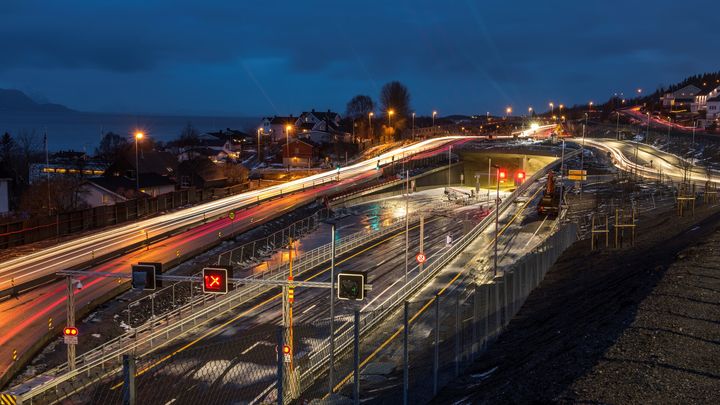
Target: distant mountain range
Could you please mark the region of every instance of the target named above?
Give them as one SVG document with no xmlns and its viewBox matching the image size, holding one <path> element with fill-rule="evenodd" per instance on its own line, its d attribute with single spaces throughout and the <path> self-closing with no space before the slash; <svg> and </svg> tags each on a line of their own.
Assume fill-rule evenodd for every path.
<svg viewBox="0 0 720 405">
<path fill-rule="evenodd" d="M 9 112 L 72 112 L 75 111 L 59 104 L 49 103 L 38 103 L 21 91 L 13 89 L 0 89 L 0 111 Z"/>
</svg>

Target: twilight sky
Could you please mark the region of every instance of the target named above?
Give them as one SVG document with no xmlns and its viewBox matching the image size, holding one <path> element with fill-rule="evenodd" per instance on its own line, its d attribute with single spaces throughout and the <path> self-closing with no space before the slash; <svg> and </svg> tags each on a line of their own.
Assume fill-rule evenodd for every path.
<svg viewBox="0 0 720 405">
<path fill-rule="evenodd" d="M 516 112 L 546 108 L 549 101 L 568 104 L 605 100 L 615 92 L 631 93 L 638 87 L 650 90 L 697 73 L 720 70 L 718 2 L 702 0 L 687 4 L 674 1 L 452 1 L 351 1 L 149 0 L 5 0 L 0 3 L 0 87 L 21 89 L 29 94 L 85 111 L 247 116 L 297 113 L 311 108 L 344 111 L 346 102 L 355 94 L 367 94 L 376 99 L 383 83 L 398 79 L 410 88 L 412 107 L 422 116 L 437 108 L 441 115 L 455 113 L 501 113 L 506 105 L 512 105 Z"/>
</svg>

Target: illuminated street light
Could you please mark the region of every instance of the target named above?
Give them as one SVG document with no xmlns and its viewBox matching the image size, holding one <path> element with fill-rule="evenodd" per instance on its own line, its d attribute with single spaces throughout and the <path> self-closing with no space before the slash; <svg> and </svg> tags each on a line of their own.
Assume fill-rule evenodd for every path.
<svg viewBox="0 0 720 405">
<path fill-rule="evenodd" d="M 140 131 L 137 131 L 134 136 L 135 140 L 136 163 L 136 188 L 138 191 L 140 190 L 139 185 L 139 161 L 138 144 L 140 140 L 144 137 L 144 133 Z"/>
<path fill-rule="evenodd" d="M 292 126 L 291 125 L 287 125 L 286 128 L 286 145 L 288 157 L 289 157 L 290 153 L 289 144 L 289 134 L 292 128 Z M 288 158 L 288 169 L 287 167 L 288 173 L 290 170 L 290 161 Z"/>
<path fill-rule="evenodd" d="M 549 106 L 551 109 L 551 114 L 553 117 L 554 120 L 554 104 L 553 102 L 549 102 Z"/>
<path fill-rule="evenodd" d="M 370 137 L 371 139 L 373 135 L 372 118 L 374 116 L 374 112 L 370 112 L 368 113 L 369 125 L 369 129 Z"/>
<path fill-rule="evenodd" d="M 434 128 L 435 124 L 435 116 L 437 115 L 437 111 L 433 111 L 432 114 L 432 125 Z"/>
<path fill-rule="evenodd" d="M 512 109 L 511 107 L 507 107 L 505 111 L 506 113 L 506 118 L 512 113 Z"/>
<path fill-rule="evenodd" d="M 387 111 L 388 119 L 388 126 L 391 126 L 391 119 L 393 114 L 394 116 L 395 111 L 392 109 L 391 109 Z"/>
</svg>

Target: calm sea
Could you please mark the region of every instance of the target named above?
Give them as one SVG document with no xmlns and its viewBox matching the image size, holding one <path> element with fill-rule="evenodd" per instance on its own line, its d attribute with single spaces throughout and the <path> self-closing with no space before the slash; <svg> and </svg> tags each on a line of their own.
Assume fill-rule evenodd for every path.
<svg viewBox="0 0 720 405">
<path fill-rule="evenodd" d="M 0 111 L 0 135 L 7 132 L 14 136 L 23 131 L 35 131 L 41 143 L 43 133 L 47 131 L 49 151 L 54 151 L 70 149 L 84 150 L 91 154 L 99 143 L 103 133 L 110 131 L 130 137 L 138 128 L 156 140 L 167 141 L 177 138 L 189 121 L 201 133 L 229 128 L 246 131 L 253 134 L 262 119 L 251 117 L 171 116 L 92 113 L 10 113 Z"/>
</svg>

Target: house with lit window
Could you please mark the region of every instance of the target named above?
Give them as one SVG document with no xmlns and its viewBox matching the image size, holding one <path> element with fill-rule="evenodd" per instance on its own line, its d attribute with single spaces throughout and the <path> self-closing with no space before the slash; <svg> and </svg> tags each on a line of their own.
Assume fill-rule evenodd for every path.
<svg viewBox="0 0 720 405">
<path fill-rule="evenodd" d="M 701 89 L 694 85 L 687 85 L 673 92 L 666 93 L 661 99 L 663 107 L 672 109 L 673 107 L 678 108 L 685 108 L 690 109 L 691 104 L 695 103 L 695 97 L 701 93 Z"/>
<path fill-rule="evenodd" d="M 310 142 L 297 139 L 292 139 L 289 144 L 283 145 L 282 155 L 283 165 L 293 167 L 311 167 L 318 156 L 318 148 Z"/>
<path fill-rule="evenodd" d="M 68 151 L 63 151 L 51 154 L 47 162 L 30 164 L 29 171 L 29 183 L 31 184 L 48 179 L 52 180 L 56 178 L 81 178 L 97 176 L 104 173 L 106 166 L 89 158 L 84 152 Z"/>
<path fill-rule="evenodd" d="M 707 100 L 706 105 L 706 121 L 710 122 L 711 121 L 715 121 L 720 119 L 720 94 L 719 94 L 712 98 Z"/>
<path fill-rule="evenodd" d="M 295 126 L 298 119 L 291 114 L 290 116 L 276 116 L 263 118 L 262 125 L 262 135 L 269 137 L 272 142 L 276 142 L 285 141 L 287 136 L 291 137 L 295 136 L 297 132 Z"/>
</svg>

